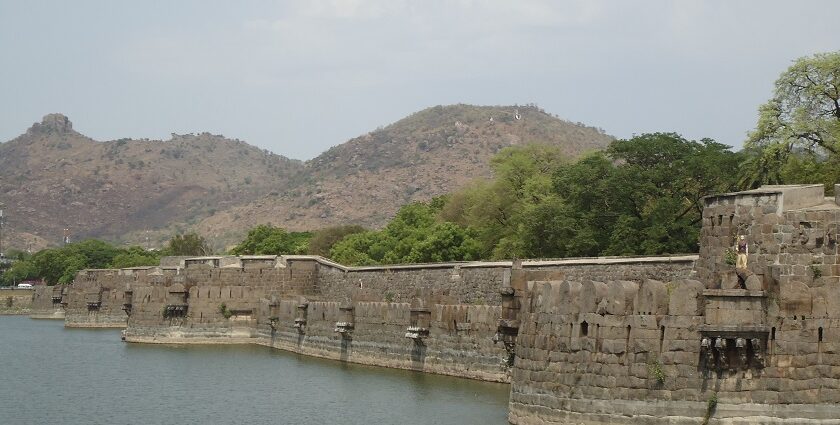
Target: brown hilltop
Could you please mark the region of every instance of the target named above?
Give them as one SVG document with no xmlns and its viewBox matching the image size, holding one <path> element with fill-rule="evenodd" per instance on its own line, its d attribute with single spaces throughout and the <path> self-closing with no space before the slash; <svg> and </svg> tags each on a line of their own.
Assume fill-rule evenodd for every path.
<svg viewBox="0 0 840 425">
<path fill-rule="evenodd" d="M 51 113 L 20 136 L 0 145 L 0 203 L 5 203 L 9 218 L 8 226 L 19 249 L 27 239 L 59 243 L 63 228 L 71 228 L 75 239 L 93 237 L 141 243 L 150 235 L 153 246 L 168 238 L 174 232 L 194 228 L 222 247 L 238 240 L 251 225 L 268 222 L 295 230 L 312 229 L 331 224 L 356 223 L 374 227 L 382 226 L 403 203 L 427 199 L 455 190 L 471 180 L 490 176 L 489 159 L 503 147 L 533 143 L 545 143 L 559 146 L 570 156 L 605 147 L 612 138 L 596 129 L 558 119 L 533 106 L 503 106 L 491 107 L 455 105 L 432 107 L 330 149 L 306 163 L 279 156 L 240 141 L 209 134 L 174 135 L 168 141 L 123 139 L 99 143 L 77 132 L 65 116 Z"/>
<path fill-rule="evenodd" d="M 572 158 L 586 151 L 604 148 L 613 139 L 598 129 L 568 122 L 550 115 L 536 107 L 452 105 L 432 107 L 330 149 L 307 163 L 306 183 L 276 196 L 268 196 L 210 217 L 199 223 L 199 229 L 206 234 L 229 241 L 231 234 L 241 235 L 243 230 L 256 224 L 269 222 L 292 229 L 311 229 L 330 224 L 354 223 L 372 227 L 382 226 L 390 219 L 400 206 L 412 201 L 425 200 L 457 189 L 473 179 L 491 177 L 489 159 L 504 147 L 533 143 L 557 145 Z"/>
<path fill-rule="evenodd" d="M 272 187 L 288 184 L 291 177 L 303 168 L 303 163 L 272 154 L 239 141 L 205 133 L 197 135 L 174 135 L 167 141 L 126 139 L 98 142 L 75 131 L 66 116 L 50 113 L 19 137 L 0 145 L 0 202 L 6 205 L 9 232 L 14 234 L 29 233 L 54 243 L 59 242 L 64 228 L 70 228 L 74 239 L 93 237 L 116 240 L 133 231 L 166 227 L 172 224 L 195 221 L 218 210 L 248 202 L 270 191 Z M 15 247 L 22 248 L 18 239 L 7 242 L 16 242 Z"/>
</svg>

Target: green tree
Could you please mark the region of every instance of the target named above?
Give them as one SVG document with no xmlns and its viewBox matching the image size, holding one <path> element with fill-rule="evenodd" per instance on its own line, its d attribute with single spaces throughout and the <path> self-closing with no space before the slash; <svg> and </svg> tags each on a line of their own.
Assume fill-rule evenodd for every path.
<svg viewBox="0 0 840 425">
<path fill-rule="evenodd" d="M 835 157 L 840 153 L 840 52 L 830 52 L 797 59 L 776 81 L 773 97 L 759 108 L 759 118 L 755 129 L 748 137 L 745 147 L 751 155 L 743 165 L 740 184 L 744 187 L 756 187 L 762 184 L 782 182 L 784 176 L 779 172 L 790 157 L 806 153 L 819 160 Z M 801 182 L 814 182 L 814 177 L 802 176 L 809 180 Z M 828 186 L 835 181 L 822 181 Z"/>
<path fill-rule="evenodd" d="M 335 244 L 330 253 L 331 258 L 341 263 L 351 265 L 395 264 L 417 262 L 474 260 L 480 258 L 480 243 L 475 239 L 473 231 L 451 222 L 441 222 L 438 216 L 445 200 L 441 198 L 427 203 L 413 203 L 403 206 L 383 230 L 350 234 Z"/>
<path fill-rule="evenodd" d="M 244 240 L 229 252 L 234 255 L 267 255 L 300 254 L 305 253 L 312 234 L 308 232 L 288 232 L 284 229 L 270 225 L 258 225 L 250 230 Z"/>
<path fill-rule="evenodd" d="M 148 252 L 139 247 L 133 247 L 126 249 L 120 249 L 106 242 L 95 240 L 86 240 L 57 248 L 44 249 L 32 255 L 20 255 L 16 261 L 0 281 L 4 284 L 9 284 L 27 279 L 43 279 L 48 285 L 63 284 L 71 283 L 80 270 L 94 268 L 120 268 L 159 264 L 161 253 Z"/>
<path fill-rule="evenodd" d="M 155 266 L 160 264 L 161 253 L 154 251 L 148 251 L 139 246 L 135 246 L 129 248 L 118 254 L 113 259 L 111 265 L 112 268 L 125 268 L 145 266 Z"/>
<path fill-rule="evenodd" d="M 307 249 L 307 253 L 311 255 L 318 255 L 324 257 L 328 257 L 333 246 L 345 237 L 352 234 L 361 233 L 365 231 L 364 227 L 356 225 L 344 225 L 340 226 L 334 226 L 321 229 L 314 232 L 310 240 Z"/>
<path fill-rule="evenodd" d="M 530 250 L 534 235 L 529 234 L 525 214 L 536 209 L 543 203 L 552 200 L 552 174 L 566 162 L 558 147 L 539 145 L 527 145 L 504 149 L 491 160 L 491 166 L 496 177 L 490 182 L 477 182 L 451 195 L 441 211 L 440 216 L 443 220 L 455 222 L 463 227 L 471 228 L 480 244 L 481 258 L 504 258 L 523 257 L 532 255 Z M 537 231 L 536 227 L 529 230 Z"/>
<path fill-rule="evenodd" d="M 25 280 L 38 278 L 38 273 L 32 261 L 26 260 L 21 260 L 14 263 L 4 272 L 0 281 L 5 286 L 11 286 Z"/>
<path fill-rule="evenodd" d="M 111 263 L 115 256 L 122 251 L 107 242 L 91 239 L 67 245 L 64 249 L 70 255 L 77 254 L 85 258 L 82 262 L 88 268 L 107 268 L 111 266 Z"/>
<path fill-rule="evenodd" d="M 184 256 L 200 256 L 212 254 L 212 251 L 204 238 L 196 233 L 192 232 L 183 235 L 179 234 L 170 239 L 167 247 L 164 251 L 165 255 Z"/>
</svg>

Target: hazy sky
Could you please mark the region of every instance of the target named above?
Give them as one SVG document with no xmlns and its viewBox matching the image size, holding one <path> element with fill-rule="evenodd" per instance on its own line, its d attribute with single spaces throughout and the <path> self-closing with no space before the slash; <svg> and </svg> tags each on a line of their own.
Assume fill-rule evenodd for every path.
<svg viewBox="0 0 840 425">
<path fill-rule="evenodd" d="M 708 137 L 738 147 L 755 123 L 757 107 L 769 98 L 775 80 L 794 58 L 840 48 L 840 1 L 483 1 L 206 1 L 0 1 L 0 141 L 10 140 L 50 111 L 68 114 L 77 130 L 100 141 L 125 137 L 168 138 L 170 133 L 208 132 L 224 134 L 293 158 L 308 159 L 330 147 L 431 105 L 459 103 L 488 104 L 536 103 L 552 114 L 602 128 L 619 138 L 650 131 L 676 131 L 690 138 Z"/>
</svg>

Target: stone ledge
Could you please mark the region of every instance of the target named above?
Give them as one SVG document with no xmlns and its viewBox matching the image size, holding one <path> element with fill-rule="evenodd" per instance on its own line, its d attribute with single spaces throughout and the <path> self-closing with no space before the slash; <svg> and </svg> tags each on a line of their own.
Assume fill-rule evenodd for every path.
<svg viewBox="0 0 840 425">
<path fill-rule="evenodd" d="M 765 325 L 703 325 L 699 327 L 699 332 L 714 333 L 766 333 L 770 332 L 770 327 Z"/>
<path fill-rule="evenodd" d="M 707 408 L 707 403 L 700 401 L 644 401 L 638 400 L 574 399 L 541 394 L 512 394 L 509 419 L 515 424 L 565 424 L 570 423 L 586 425 L 621 424 L 642 424 L 695 425 L 701 422 Z M 805 404 L 779 404 L 773 405 L 750 403 L 742 404 L 719 402 L 712 417 L 711 423 L 720 424 L 767 424 L 804 425 L 808 424 L 831 425 L 840 425 L 840 405 L 829 403 L 815 405 Z"/>
<path fill-rule="evenodd" d="M 703 289 L 703 295 L 707 297 L 765 297 L 767 296 L 766 292 L 762 290 L 758 291 L 752 291 L 744 289 Z"/>
</svg>

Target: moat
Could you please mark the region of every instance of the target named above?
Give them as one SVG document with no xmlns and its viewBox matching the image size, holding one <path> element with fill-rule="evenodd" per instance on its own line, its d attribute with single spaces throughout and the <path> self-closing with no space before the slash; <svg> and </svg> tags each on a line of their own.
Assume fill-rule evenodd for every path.
<svg viewBox="0 0 840 425">
<path fill-rule="evenodd" d="M 0 358 L 3 364 L 0 382 L 0 414 L 3 424 L 105 424 L 240 423 L 258 424 L 281 423 L 314 424 L 331 423 L 354 424 L 506 424 L 509 386 L 409 371 L 363 366 L 313 358 L 253 345 L 182 346 L 129 344 L 120 342 L 120 330 L 65 329 L 60 321 L 31 320 L 25 317 L 0 317 Z"/>
</svg>

